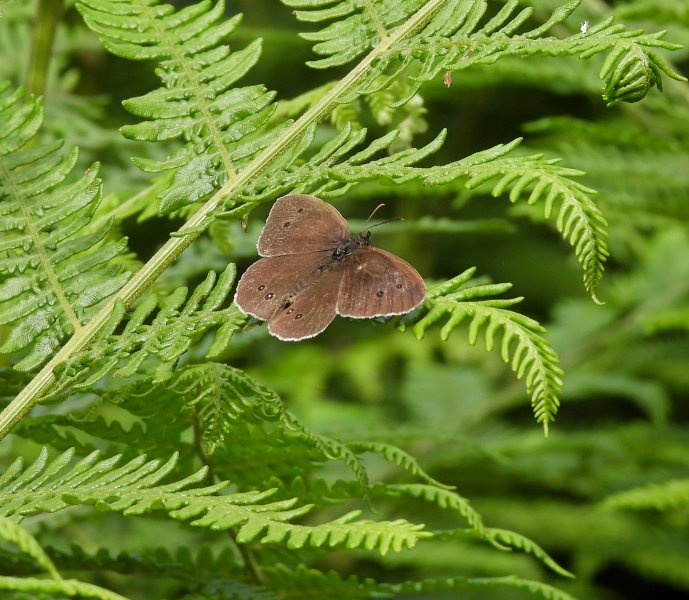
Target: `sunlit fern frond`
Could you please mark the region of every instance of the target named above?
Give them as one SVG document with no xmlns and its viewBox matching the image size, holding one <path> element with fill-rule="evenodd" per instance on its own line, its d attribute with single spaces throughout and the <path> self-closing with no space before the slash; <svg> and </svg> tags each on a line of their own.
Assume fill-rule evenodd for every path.
<svg viewBox="0 0 689 600">
<path fill-rule="evenodd" d="M 275 490 L 216 495 L 228 487 L 228 482 L 198 487 L 206 478 L 206 467 L 176 482 L 160 483 L 170 475 L 177 462 L 176 455 L 163 464 L 160 460 L 147 461 L 143 455 L 118 467 L 119 455 L 101 460 L 97 451 L 72 465 L 73 452 L 65 452 L 50 462 L 44 449 L 34 463 L 25 469 L 21 459 L 16 460 L 0 477 L 0 515 L 19 520 L 31 515 L 58 511 L 71 506 L 87 504 L 105 510 L 131 516 L 161 512 L 176 520 L 188 522 L 193 526 L 219 530 L 237 528 L 236 540 L 242 544 L 257 540 L 263 543 L 284 544 L 292 548 L 330 546 L 376 550 L 383 554 L 412 547 L 420 540 L 432 535 L 420 530 L 424 527 L 404 520 L 386 521 L 358 520 L 361 511 L 352 511 L 333 521 L 317 525 L 295 525 L 290 522 L 309 512 L 312 506 L 296 507 L 297 499 L 268 502 Z"/>
<path fill-rule="evenodd" d="M 28 371 L 39 366 L 73 333 L 78 332 L 103 301 L 119 290 L 130 276 L 123 270 L 118 257 L 126 248 L 126 239 L 108 240 L 109 222 L 94 230 L 90 225 L 101 198 L 101 185 L 95 165 L 78 181 L 70 178 L 77 156 L 76 148 L 64 156 L 59 152 L 60 142 L 41 144 L 32 141 L 41 126 L 43 115 L 40 102 L 32 99 L 22 102 L 22 91 L 18 90 L 0 96 L 0 229 L 3 234 L 0 240 L 0 324 L 13 324 L 10 335 L 0 349 L 4 353 L 25 352 L 15 368 Z M 3 85 L 0 92 L 7 92 L 9 85 Z"/>
<path fill-rule="evenodd" d="M 375 51 L 375 56 L 356 92 L 366 94 L 382 88 L 405 73 L 421 82 L 440 78 L 443 72 L 469 68 L 473 65 L 494 63 L 504 57 L 555 56 L 578 55 L 584 59 L 609 50 L 600 75 L 604 82 L 604 99 L 610 104 L 639 101 L 654 86 L 661 87 L 661 72 L 677 80 L 685 80 L 649 48 L 677 49 L 682 47 L 663 40 L 664 32 L 645 34 L 642 30 L 626 31 L 623 25 L 616 25 L 612 17 L 564 39 L 545 35 L 548 31 L 568 18 L 582 0 L 569 0 L 554 10 L 550 18 L 535 28 L 526 31 L 525 24 L 533 14 L 533 7 L 521 8 L 519 0 L 508 0 L 494 16 L 487 16 L 489 0 L 457 0 L 425 2 L 421 0 L 372 0 L 368 2 L 355 2 L 351 0 L 281 0 L 294 9 L 297 19 L 307 22 L 331 22 L 319 31 L 302 34 L 304 38 L 316 42 L 313 52 L 326 57 L 308 63 L 314 68 L 324 68 L 342 65 L 368 52 Z M 422 9 L 428 16 L 422 27 L 398 43 L 392 41 L 393 32 L 404 27 L 409 17 Z M 410 89 L 409 98 L 416 91 L 417 87 Z"/>
<path fill-rule="evenodd" d="M 234 87 L 235 83 L 247 73 L 259 58 L 261 50 L 260 40 L 256 40 L 240 51 L 231 52 L 224 41 L 239 25 L 241 14 L 224 21 L 225 6 L 223 0 L 214 3 L 206 0 L 177 11 L 171 5 L 154 2 L 139 3 L 128 0 L 84 0 L 76 4 L 89 27 L 101 35 L 104 46 L 112 53 L 131 60 L 158 60 L 157 73 L 164 85 L 143 96 L 125 101 L 124 108 L 147 121 L 122 127 L 121 131 L 128 138 L 150 141 L 179 140 L 185 145 L 163 161 L 144 159 L 134 160 L 139 167 L 151 173 L 176 168 L 174 184 L 160 195 L 160 211 L 169 212 L 195 201 L 206 199 L 229 179 L 235 178 L 243 164 L 268 145 L 272 136 L 251 136 L 268 121 L 275 108 L 272 92 L 268 92 L 263 85 Z"/>
<path fill-rule="evenodd" d="M 428 329 L 443 318 L 448 317 L 439 334 L 444 341 L 465 319 L 469 319 L 469 343 L 475 344 L 482 328 L 484 331 L 484 342 L 487 350 L 493 350 L 496 335 L 502 330 L 500 352 L 502 360 L 509 364 L 519 379 L 526 375 L 526 389 L 530 396 L 535 417 L 543 426 L 547 435 L 549 421 L 553 420 L 559 405 L 559 396 L 562 385 L 558 355 L 541 334 L 546 330 L 532 319 L 509 309 L 522 299 L 484 299 L 507 291 L 512 284 L 468 285 L 475 271 L 471 268 L 449 281 L 438 285 L 428 290 L 423 311 L 411 314 L 403 320 L 403 325 L 414 323 L 413 330 L 417 337 L 422 338 Z"/>
</svg>

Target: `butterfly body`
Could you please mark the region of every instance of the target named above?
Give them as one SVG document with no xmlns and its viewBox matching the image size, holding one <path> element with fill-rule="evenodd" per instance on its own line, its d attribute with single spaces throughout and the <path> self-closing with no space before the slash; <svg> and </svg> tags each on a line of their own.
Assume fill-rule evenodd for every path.
<svg viewBox="0 0 689 600">
<path fill-rule="evenodd" d="M 312 337 L 323 331 L 337 314 L 357 318 L 368 318 L 406 313 L 421 303 L 425 295 L 424 281 L 413 267 L 397 256 L 372 246 L 370 232 L 352 235 L 345 220 L 333 206 L 313 196 L 296 194 L 282 197 L 273 206 L 257 244 L 261 259 L 249 267 L 240 280 L 235 295 L 235 303 L 242 312 L 269 322 L 269 332 L 283 341 L 296 341 Z"/>
</svg>

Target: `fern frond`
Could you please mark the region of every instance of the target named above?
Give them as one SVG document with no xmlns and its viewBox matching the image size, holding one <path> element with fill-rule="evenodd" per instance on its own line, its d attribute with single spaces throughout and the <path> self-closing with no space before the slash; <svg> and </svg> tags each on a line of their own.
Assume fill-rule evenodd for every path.
<svg viewBox="0 0 689 600">
<path fill-rule="evenodd" d="M 309 22 L 334 21 L 319 31 L 302 34 L 305 39 L 318 42 L 312 47 L 315 53 L 327 57 L 307 63 L 314 68 L 326 68 L 344 64 L 374 49 L 376 57 L 356 93 L 366 94 L 382 89 L 406 73 L 419 82 L 409 91 L 409 99 L 424 81 L 438 79 L 443 72 L 464 69 L 479 64 L 492 64 L 504 57 L 556 56 L 577 55 L 584 59 L 610 50 L 600 74 L 605 86 L 603 97 L 611 105 L 621 101 L 634 102 L 642 99 L 653 86 L 661 87 L 661 72 L 676 80 L 686 80 L 649 48 L 678 49 L 682 46 L 663 40 L 665 32 L 646 34 L 642 30 L 626 31 L 623 25 L 614 24 L 611 18 L 564 39 L 544 35 L 565 20 L 580 4 L 581 0 L 569 0 L 556 9 L 545 23 L 533 29 L 517 33 L 532 15 L 532 7 L 520 8 L 519 0 L 507 0 L 499 11 L 489 19 L 486 14 L 490 3 L 486 0 L 456 0 L 426 4 L 428 17 L 422 27 L 402 41 L 390 43 L 390 34 L 425 4 L 420 0 L 374 0 L 364 3 L 355 3 L 348 0 L 281 0 L 294 9 L 297 20 Z"/>
<path fill-rule="evenodd" d="M 389 444 L 378 442 L 360 442 L 347 442 L 347 447 L 355 453 L 361 453 L 368 452 L 377 454 L 381 456 L 386 460 L 401 467 L 411 474 L 419 477 L 424 480 L 429 484 L 447 490 L 454 489 L 454 486 L 447 486 L 437 481 L 427 474 L 413 457 L 396 446 Z"/>
<path fill-rule="evenodd" d="M 573 578 L 574 575 L 559 565 L 538 545 L 526 537 L 512 531 L 495 528 L 487 528 L 482 533 L 490 542 L 503 547 L 516 548 L 539 559 L 542 563 L 561 576 Z"/>
<path fill-rule="evenodd" d="M 500 352 L 502 360 L 510 366 L 519 379 L 526 375 L 526 389 L 530 395 L 535 417 L 543 426 L 546 434 L 559 405 L 558 395 L 562 385 L 561 379 L 562 371 L 558 365 L 559 360 L 553 348 L 541 335 L 545 330 L 534 320 L 508 309 L 519 302 L 522 298 L 506 299 L 481 299 L 508 291 L 512 284 L 499 284 L 467 286 L 476 270 L 472 268 L 449 281 L 435 286 L 428 291 L 424 307 L 428 309 L 424 316 L 413 315 L 402 321 L 403 325 L 416 321 L 412 331 L 421 339 L 430 327 L 445 317 L 450 317 L 440 332 L 442 340 L 447 340 L 452 331 L 466 319 L 470 318 L 469 331 L 469 343 L 475 345 L 481 329 L 485 327 L 484 342 L 487 350 L 492 350 L 495 344 L 495 337 L 499 330 L 503 330 Z"/>
<path fill-rule="evenodd" d="M 424 181 L 428 186 L 449 182 L 461 176 L 467 176 L 466 188 L 473 189 L 488 183 L 492 196 L 498 196 L 509 190 L 509 199 L 513 203 L 521 199 L 528 193 L 527 204 L 532 205 L 543 200 L 545 217 L 550 218 L 554 208 L 558 206 L 556 226 L 561 235 L 574 247 L 576 256 L 584 270 L 584 286 L 597 303 L 596 289 L 602 278 L 605 262 L 609 253 L 606 242 L 607 234 L 607 223 L 600 210 L 590 197 L 596 192 L 570 178 L 583 175 L 583 172 L 559 166 L 557 160 L 546 160 L 540 155 L 509 157 L 505 155 L 522 140 L 518 139 L 511 143 L 480 152 L 442 168 L 433 168 Z"/>
<path fill-rule="evenodd" d="M 427 502 L 432 503 L 444 509 L 448 509 L 457 513 L 464 518 L 472 529 L 478 532 L 483 532 L 483 525 L 481 516 L 475 509 L 470 506 L 469 501 L 464 498 L 452 490 L 444 489 L 433 485 L 419 484 L 389 484 L 376 486 L 373 493 L 374 495 L 378 492 L 385 496 L 405 495 L 422 499 Z"/>
<path fill-rule="evenodd" d="M 456 576 L 439 579 L 432 579 L 415 582 L 407 582 L 400 584 L 381 584 L 381 591 L 389 591 L 398 594 L 405 594 L 451 590 L 508 588 L 508 589 L 524 591 L 548 600 L 576 600 L 572 595 L 547 584 L 514 576 L 474 578 Z"/>
<path fill-rule="evenodd" d="M 53 579 L 60 580 L 61 578 L 53 562 L 33 536 L 30 535 L 27 531 L 11 520 L 4 517 L 0 517 L 0 538 L 6 544 L 11 544 L 15 546 L 30 558 L 44 571 Z"/>
<path fill-rule="evenodd" d="M 123 596 L 93 584 L 74 580 L 47 580 L 43 579 L 10 577 L 0 576 L 0 590 L 12 593 L 32 594 L 24 597 L 58 597 L 81 598 L 93 598 L 99 600 L 129 600 Z"/>
<path fill-rule="evenodd" d="M 116 241 L 108 240 L 109 223 L 95 231 L 89 225 L 101 198 L 101 186 L 95 165 L 79 181 L 68 180 L 77 158 L 76 148 L 65 157 L 59 153 L 60 143 L 31 144 L 41 125 L 43 116 L 40 102 L 32 99 L 21 101 L 21 90 L 0 96 L 0 230 L 4 233 L 0 242 L 0 324 L 13 324 L 10 334 L 0 349 L 3 354 L 25 351 L 26 355 L 15 365 L 18 370 L 32 370 L 47 360 L 67 337 L 80 330 L 103 301 L 121 288 L 129 277 L 116 259 L 126 248 L 126 238 Z M 0 91 L 6 91 L 8 86 L 4 85 Z"/>
<path fill-rule="evenodd" d="M 174 184 L 160 196 L 160 211 L 167 213 L 193 202 L 206 199 L 229 180 L 233 179 L 244 164 L 271 141 L 271 135 L 244 140 L 268 122 L 275 108 L 273 92 L 268 92 L 263 85 L 233 87 L 255 64 L 261 54 L 261 41 L 256 40 L 240 51 L 232 52 L 224 42 L 240 23 L 241 14 L 223 22 L 225 8 L 223 0 L 214 3 L 205 0 L 175 12 L 171 5 L 154 2 L 136 3 L 125 0 L 82 0 L 76 5 L 88 26 L 102 36 L 102 44 L 112 53 L 131 60 L 159 60 L 158 74 L 164 86 L 143 96 L 125 101 L 124 107 L 134 114 L 149 120 L 120 128 L 124 136 L 135 140 L 158 141 L 178 139 L 185 145 L 165 160 L 135 159 L 136 164 L 145 171 L 154 172 L 175 168 Z"/>
<path fill-rule="evenodd" d="M 65 452 L 49 463 L 44 449 L 32 466 L 25 470 L 19 458 L 0 478 L 0 515 L 18 519 L 43 512 L 55 512 L 71 505 L 90 504 L 101 510 L 120 512 L 125 515 L 139 515 L 161 510 L 176 520 L 189 521 L 191 525 L 218 530 L 237 528 L 237 541 L 245 544 L 258 539 L 263 543 L 283 543 L 293 548 L 343 545 L 348 548 L 375 549 L 384 554 L 391 550 L 398 551 L 405 547 L 411 548 L 421 539 L 431 537 L 430 533 L 420 531 L 423 527 L 401 519 L 389 521 L 356 520 L 361 511 L 353 511 L 331 522 L 313 526 L 293 525 L 288 522 L 302 516 L 311 510 L 312 506 L 295 507 L 296 499 L 264 503 L 276 491 L 248 492 L 216 496 L 230 484 L 226 482 L 204 487 L 192 487 L 206 479 L 206 467 L 178 482 L 159 484 L 173 469 L 177 461 L 176 455 L 163 464 L 158 460 L 146 461 L 145 456 L 140 456 L 117 468 L 118 455 L 101 461 L 96 451 L 69 468 L 74 452 Z"/>
<path fill-rule="evenodd" d="M 122 302 L 116 303 L 99 339 L 89 347 L 73 356 L 59 368 L 60 380 L 47 399 L 53 398 L 76 385 L 85 386 L 91 385 L 119 367 L 115 375 L 124 377 L 134 375 L 145 361 L 154 358 L 158 361 L 156 379 L 161 380 L 168 377 L 177 360 L 188 350 L 192 343 L 213 327 L 219 326 L 212 349 L 225 346 L 247 319 L 235 307 L 221 308 L 231 290 L 236 273 L 235 265 L 231 263 L 219 277 L 212 270 L 189 297 L 187 288 L 179 288 L 163 299 L 152 293 L 142 299 L 132 312 L 126 316 Z M 121 333 L 114 333 L 126 318 L 126 322 Z"/>
<path fill-rule="evenodd" d="M 609 495 L 603 502 L 604 507 L 618 509 L 632 509 L 636 510 L 653 509 L 665 511 L 683 508 L 689 506 L 689 479 L 685 478 L 645 485 Z"/>
<path fill-rule="evenodd" d="M 231 431 L 230 424 L 241 417 L 244 422 L 274 421 L 282 416 L 284 412 L 283 403 L 275 393 L 254 381 L 241 370 L 217 363 L 205 363 L 200 365 L 191 365 L 178 372 L 168 386 L 171 390 L 185 398 L 185 403 L 194 408 L 202 427 L 201 442 L 206 453 L 213 454 L 218 446 L 223 443 L 226 435 Z"/>
</svg>

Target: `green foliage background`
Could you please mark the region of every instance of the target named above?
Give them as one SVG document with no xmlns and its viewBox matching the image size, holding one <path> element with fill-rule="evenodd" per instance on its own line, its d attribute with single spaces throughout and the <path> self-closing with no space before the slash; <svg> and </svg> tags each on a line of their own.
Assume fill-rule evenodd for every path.
<svg viewBox="0 0 689 600">
<path fill-rule="evenodd" d="M 174 2 L 176 10 L 210 15 L 178 53 L 162 55 L 163 21 L 143 1 L 21 2 L 0 3 L 0 154 L 0 405 L 28 400 L 3 426 L 0 459 L 0 596 L 10 598 L 583 598 L 683 598 L 689 593 L 689 95 L 686 83 L 689 1 L 437 1 L 436 21 L 400 41 L 407 49 L 360 67 L 385 30 L 391 37 L 434 2 L 230 0 L 224 4 Z M 373 230 L 375 243 L 410 260 L 428 281 L 429 297 L 419 312 L 384 323 L 339 319 L 310 342 L 281 343 L 231 305 L 234 278 L 255 259 L 255 242 L 272 201 L 295 189 L 332 200 L 357 231 L 376 204 L 386 202 L 381 215 L 406 219 Z M 458 46 L 441 39 L 460 13 L 477 18 Z M 327 100 L 320 113 L 272 153 L 309 112 Z M 50 23 L 56 23 L 54 44 L 42 51 L 39 42 L 50 38 Z M 171 239 L 170 259 L 153 265 Z M 197 88 L 185 87 L 195 71 L 202 75 Z M 335 94 L 359 68 L 358 80 Z M 207 49 L 220 53 L 204 64 Z"/>
</svg>

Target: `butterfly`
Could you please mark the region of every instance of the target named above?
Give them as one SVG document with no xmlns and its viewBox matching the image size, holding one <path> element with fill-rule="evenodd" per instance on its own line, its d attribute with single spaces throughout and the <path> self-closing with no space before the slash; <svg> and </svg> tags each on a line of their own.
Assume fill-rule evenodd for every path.
<svg viewBox="0 0 689 600">
<path fill-rule="evenodd" d="M 425 284 L 418 272 L 408 263 L 394 254 L 372 247 L 370 232 L 353 235 L 341 214 L 331 205 L 317 197 L 300 194 L 282 196 L 274 203 L 257 243 L 257 251 L 262 258 L 250 266 L 238 282 L 234 302 L 241 312 L 268 322 L 268 333 L 284 341 L 297 341 L 313 337 L 322 332 L 337 315 L 355 318 L 368 318 L 404 314 L 421 304 L 425 296 Z"/>
</svg>

